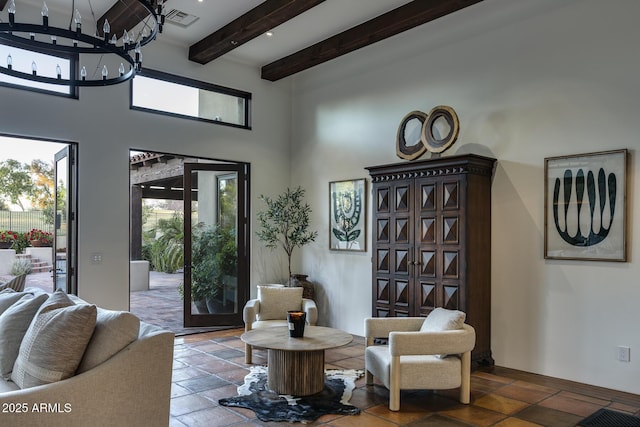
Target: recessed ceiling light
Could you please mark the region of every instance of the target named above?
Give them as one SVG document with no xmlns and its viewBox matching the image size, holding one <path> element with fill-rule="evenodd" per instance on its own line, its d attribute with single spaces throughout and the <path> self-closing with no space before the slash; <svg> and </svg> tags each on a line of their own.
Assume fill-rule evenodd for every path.
<svg viewBox="0 0 640 427">
<path fill-rule="evenodd" d="M 269 31 L 264 34 L 268 37 L 272 37 L 273 36 L 273 32 Z"/>
</svg>

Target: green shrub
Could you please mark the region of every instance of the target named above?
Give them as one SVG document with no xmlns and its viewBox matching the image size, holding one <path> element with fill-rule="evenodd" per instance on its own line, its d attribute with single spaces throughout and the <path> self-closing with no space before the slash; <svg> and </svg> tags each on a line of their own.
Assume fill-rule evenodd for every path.
<svg viewBox="0 0 640 427">
<path fill-rule="evenodd" d="M 150 230 L 144 234 L 144 243 L 142 247 L 142 258 L 149 261 L 151 270 L 172 273 L 183 267 L 184 263 L 184 231 L 183 233 L 184 221 L 181 214 L 175 213 L 171 219 L 160 219 L 156 228 Z"/>
<path fill-rule="evenodd" d="M 26 259 L 16 259 L 13 263 L 11 269 L 11 275 L 17 276 L 25 274 L 30 274 L 32 271 L 32 266 L 30 261 Z"/>
</svg>

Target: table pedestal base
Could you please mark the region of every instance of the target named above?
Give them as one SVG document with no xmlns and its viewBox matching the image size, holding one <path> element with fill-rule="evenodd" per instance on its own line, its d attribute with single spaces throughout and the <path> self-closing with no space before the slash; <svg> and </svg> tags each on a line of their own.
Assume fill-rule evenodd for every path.
<svg viewBox="0 0 640 427">
<path fill-rule="evenodd" d="M 268 387 L 276 393 L 297 396 L 303 396 L 315 394 L 323 390 L 324 386 L 324 350 L 312 351 L 287 351 L 272 349 L 268 349 Z"/>
</svg>

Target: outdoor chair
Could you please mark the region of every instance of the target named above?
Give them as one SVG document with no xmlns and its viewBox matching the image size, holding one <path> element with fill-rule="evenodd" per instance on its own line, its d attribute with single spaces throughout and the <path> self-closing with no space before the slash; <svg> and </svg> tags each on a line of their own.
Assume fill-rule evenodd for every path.
<svg viewBox="0 0 640 427">
<path fill-rule="evenodd" d="M 287 312 L 295 310 L 306 312 L 306 324 L 313 326 L 317 323 L 317 307 L 313 300 L 302 297 L 303 291 L 303 287 L 285 287 L 281 285 L 266 285 L 264 286 L 258 286 L 258 298 L 250 300 L 245 304 L 243 311 L 243 317 L 246 332 L 255 329 L 279 326 L 287 326 Z M 252 364 L 252 347 L 245 343 L 245 363 Z"/>
<path fill-rule="evenodd" d="M 24 290 L 26 279 L 26 274 L 22 274 L 22 275 L 17 276 L 12 279 L 4 284 L 0 284 L 0 291 L 4 290 L 5 289 L 10 289 L 8 288 L 15 290 L 16 292 L 20 292 Z"/>
<path fill-rule="evenodd" d="M 390 390 L 389 409 L 397 412 L 400 408 L 400 390 L 427 390 L 460 388 L 460 402 L 466 404 L 470 402 L 470 381 L 471 351 L 475 345 L 475 329 L 464 322 L 466 316 L 463 312 L 437 308 L 426 317 L 382 318 L 365 318 L 365 333 L 366 341 L 365 356 L 366 384 L 372 385 L 375 377 Z M 384 339 L 388 344 L 374 345 L 375 339 Z"/>
</svg>

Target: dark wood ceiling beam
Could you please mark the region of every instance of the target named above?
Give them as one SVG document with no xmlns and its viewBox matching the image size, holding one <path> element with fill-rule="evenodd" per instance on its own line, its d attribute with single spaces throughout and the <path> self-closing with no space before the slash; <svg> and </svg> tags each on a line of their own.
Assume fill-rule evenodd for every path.
<svg viewBox="0 0 640 427">
<path fill-rule="evenodd" d="M 4 10 L 5 5 L 7 4 L 8 0 L 0 0 L 0 10 Z"/>
<path fill-rule="evenodd" d="M 98 32 L 101 36 L 105 18 L 108 19 L 111 30 L 110 34 L 115 34 L 118 38 L 122 37 L 124 30 L 129 31 L 149 16 L 148 10 L 137 0 L 117 0 L 113 6 L 103 15 L 98 19 L 97 24 Z M 154 0 L 151 4 L 155 4 Z"/>
<path fill-rule="evenodd" d="M 262 67 L 262 78 L 271 81 L 276 81 L 312 67 L 382 40 L 477 3 L 483 0 L 415 0 L 393 10 L 297 52 L 275 61 Z"/>
<path fill-rule="evenodd" d="M 267 0 L 248 12 L 218 30 L 191 46 L 189 50 L 189 59 L 200 64 L 205 64 L 278 26 L 324 1 L 325 0 Z"/>
</svg>

